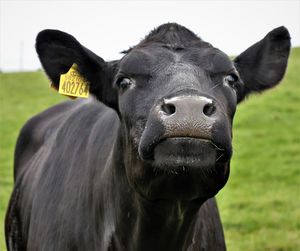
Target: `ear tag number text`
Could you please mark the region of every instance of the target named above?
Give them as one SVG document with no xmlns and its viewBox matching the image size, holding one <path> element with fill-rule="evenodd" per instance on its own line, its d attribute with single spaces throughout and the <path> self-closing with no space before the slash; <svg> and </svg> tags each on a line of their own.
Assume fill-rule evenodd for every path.
<svg viewBox="0 0 300 251">
<path fill-rule="evenodd" d="M 60 76 L 59 89 L 58 93 L 69 96 L 76 97 L 88 98 L 89 94 L 89 86 L 87 80 L 84 79 L 80 74 L 77 69 L 77 65 L 74 63 L 67 73 L 63 74 Z"/>
</svg>

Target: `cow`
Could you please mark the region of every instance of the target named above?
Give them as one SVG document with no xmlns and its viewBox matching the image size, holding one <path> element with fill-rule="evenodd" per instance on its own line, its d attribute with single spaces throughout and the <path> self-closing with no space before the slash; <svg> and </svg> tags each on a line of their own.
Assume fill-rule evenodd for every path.
<svg viewBox="0 0 300 251">
<path fill-rule="evenodd" d="M 98 250 L 163 251 L 170 250 L 226 250 L 222 226 L 214 197 L 225 184 L 229 176 L 232 151 L 232 124 L 237 105 L 250 94 L 264 91 L 278 84 L 283 78 L 287 65 L 290 48 L 290 36 L 288 30 L 282 26 L 271 31 L 261 40 L 233 59 L 183 26 L 176 23 L 166 23 L 153 30 L 140 42 L 126 51 L 120 60 L 106 61 L 79 43 L 73 36 L 58 30 L 44 30 L 39 33 L 36 40 L 36 49 L 42 65 L 54 88 L 59 89 L 60 76 L 76 64 L 78 72 L 87 82 L 90 94 L 89 99 L 70 100 L 54 106 L 30 119 L 21 130 L 15 149 L 14 172 L 15 182 L 6 217 L 5 231 L 8 250 L 52 251 L 83 250 L 87 251 Z"/>
</svg>

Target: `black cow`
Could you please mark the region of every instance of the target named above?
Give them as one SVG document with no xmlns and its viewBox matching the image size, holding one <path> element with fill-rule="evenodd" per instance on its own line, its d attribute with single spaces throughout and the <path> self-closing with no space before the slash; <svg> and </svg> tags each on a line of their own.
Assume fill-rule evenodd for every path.
<svg viewBox="0 0 300 251">
<path fill-rule="evenodd" d="M 6 218 L 6 242 L 9 250 L 51 250 L 56 251 L 79 250 L 152 250 L 226 250 L 223 232 L 214 196 L 225 184 L 228 179 L 232 152 L 232 123 L 237 104 L 252 92 L 260 92 L 277 84 L 282 78 L 286 69 L 290 46 L 290 37 L 286 28 L 280 27 L 275 29 L 232 61 L 227 55 L 201 39 L 188 29 L 175 23 L 168 23 L 157 28 L 138 44 L 127 51 L 121 60 L 107 62 L 83 46 L 71 35 L 55 30 L 47 30 L 40 32 L 37 38 L 36 47 L 41 62 L 54 87 L 58 88 L 60 75 L 67 72 L 75 62 L 78 66 L 78 70 L 88 82 L 92 98 L 66 102 L 57 105 L 30 119 L 20 133 L 15 152 L 15 185 Z"/>
</svg>

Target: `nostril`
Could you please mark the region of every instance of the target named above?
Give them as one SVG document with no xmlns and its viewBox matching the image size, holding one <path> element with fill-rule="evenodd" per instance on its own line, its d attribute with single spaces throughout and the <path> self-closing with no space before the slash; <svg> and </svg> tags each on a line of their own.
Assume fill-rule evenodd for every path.
<svg viewBox="0 0 300 251">
<path fill-rule="evenodd" d="M 165 114 L 170 115 L 174 114 L 176 110 L 175 105 L 171 104 L 162 104 L 161 109 Z"/>
<path fill-rule="evenodd" d="M 216 110 L 216 108 L 214 104 L 213 103 L 209 103 L 205 105 L 203 109 L 203 113 L 207 116 L 210 116 L 214 114 Z"/>
</svg>

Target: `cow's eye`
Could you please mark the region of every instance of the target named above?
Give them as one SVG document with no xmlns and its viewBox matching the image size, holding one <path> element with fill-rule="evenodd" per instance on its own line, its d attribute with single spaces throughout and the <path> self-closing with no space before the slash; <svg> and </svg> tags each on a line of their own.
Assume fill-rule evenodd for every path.
<svg viewBox="0 0 300 251">
<path fill-rule="evenodd" d="M 226 75 L 224 79 L 224 84 L 229 86 L 236 90 L 237 89 L 238 79 L 239 79 L 237 75 L 233 73 Z"/>
<path fill-rule="evenodd" d="M 117 80 L 117 83 L 116 83 L 119 88 L 119 89 L 124 90 L 126 90 L 132 83 L 131 79 L 130 79 L 126 77 L 123 77 Z"/>
</svg>

